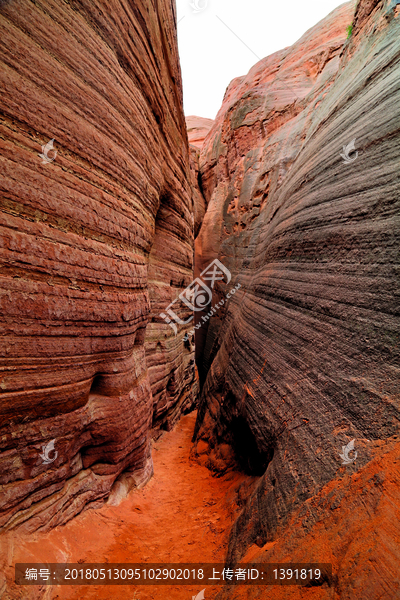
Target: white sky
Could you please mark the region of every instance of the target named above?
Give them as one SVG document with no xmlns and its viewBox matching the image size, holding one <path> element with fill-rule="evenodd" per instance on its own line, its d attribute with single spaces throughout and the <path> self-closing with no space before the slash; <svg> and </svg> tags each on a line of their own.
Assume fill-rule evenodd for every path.
<svg viewBox="0 0 400 600">
<path fill-rule="evenodd" d="M 176 0 L 178 21 L 178 38 L 183 80 L 185 114 L 211 118 L 215 117 L 221 105 L 226 88 L 233 78 L 247 74 L 251 67 L 262 58 L 294 43 L 311 27 L 331 12 L 336 7 L 343 4 L 343 0 Z M 196 6 L 201 10 L 195 11 Z"/>
</svg>

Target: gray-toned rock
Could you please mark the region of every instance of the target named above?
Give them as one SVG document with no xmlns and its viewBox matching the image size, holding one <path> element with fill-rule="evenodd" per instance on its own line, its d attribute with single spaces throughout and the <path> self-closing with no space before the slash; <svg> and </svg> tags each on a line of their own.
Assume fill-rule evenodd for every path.
<svg viewBox="0 0 400 600">
<path fill-rule="evenodd" d="M 227 561 L 234 564 L 253 543 L 264 544 L 278 539 L 293 511 L 348 469 L 352 472 L 367 464 L 375 447 L 398 431 L 400 415 L 399 339 L 400 143 L 400 20 L 397 11 L 390 19 L 386 17 L 387 2 L 360 0 L 354 16 L 354 3 L 343 5 L 305 34 L 296 44 L 258 62 L 245 77 L 237 78 L 230 84 L 214 126 L 204 144 L 200 159 L 202 185 L 209 205 L 196 245 L 199 270 L 217 256 L 242 286 L 224 310 L 212 319 L 200 351 L 200 377 L 204 383 L 194 441 L 209 448 L 209 465 L 219 471 L 233 464 L 226 443 L 232 446 L 238 465 L 261 479 L 232 531 Z M 354 438 L 357 461 L 343 467 L 339 452 Z M 346 27 L 353 22 L 353 32 L 347 41 Z M 228 289 L 221 283 L 218 290 L 222 297 Z M 354 140 L 356 152 L 345 153 Z M 382 556 L 375 556 L 383 571 Z"/>
</svg>

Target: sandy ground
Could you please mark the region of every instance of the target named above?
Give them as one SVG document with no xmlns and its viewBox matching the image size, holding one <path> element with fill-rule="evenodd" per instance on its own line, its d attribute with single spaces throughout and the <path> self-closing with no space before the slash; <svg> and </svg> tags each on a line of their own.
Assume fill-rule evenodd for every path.
<svg viewBox="0 0 400 600">
<path fill-rule="evenodd" d="M 8 553 L 6 575 L 9 587 L 0 596 L 3 600 L 16 599 L 72 600 L 89 599 L 148 600 L 153 599 L 190 600 L 205 587 L 205 600 L 214 598 L 219 588 L 207 585 L 197 586 L 50 586 L 23 587 L 14 585 L 14 564 L 21 562 L 78 562 L 82 563 L 99 562 L 153 563 L 157 562 L 222 563 L 226 555 L 227 539 L 233 521 L 239 510 L 236 502 L 238 486 L 247 478 L 239 473 L 229 473 L 219 478 L 213 476 L 207 468 L 189 459 L 196 412 L 183 417 L 172 432 L 164 434 L 153 446 L 154 476 L 143 489 L 134 491 L 118 506 L 106 506 L 96 510 L 88 510 L 67 524 L 48 533 L 25 537 L 10 535 L 2 541 L 1 554 Z"/>
</svg>

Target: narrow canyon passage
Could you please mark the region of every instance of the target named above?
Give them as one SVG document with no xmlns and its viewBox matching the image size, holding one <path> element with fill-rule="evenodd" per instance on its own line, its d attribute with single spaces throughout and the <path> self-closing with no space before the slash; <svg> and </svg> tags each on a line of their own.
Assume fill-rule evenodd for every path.
<svg viewBox="0 0 400 600">
<path fill-rule="evenodd" d="M 262 0 L 236 8 L 237 31 L 230 27 L 236 4 L 229 1 L 226 24 L 219 15 L 223 2 L 185 0 L 188 15 L 181 15 L 177 0 L 0 0 L 0 527 L 0 600 L 204 600 L 239 600 L 400 600 L 400 176 L 400 0 L 350 0 L 329 10 L 324 3 L 297 3 L 296 10 L 310 15 L 308 25 L 291 40 L 286 31 L 297 15 L 287 4 L 269 3 L 283 11 L 278 19 Z M 190 35 L 188 48 L 206 65 L 203 50 L 210 50 L 214 63 L 223 53 L 231 63 L 217 113 L 188 113 L 181 70 L 187 59 L 177 39 L 192 21 L 217 24 L 237 44 L 244 14 L 264 25 L 258 42 L 269 41 L 268 26 L 277 32 L 276 48 L 264 47 L 243 72 L 224 39 L 207 26 L 199 44 Z M 208 579 L 194 585 L 106 585 L 101 575 L 94 586 L 45 585 L 44 564 L 92 568 L 93 564 L 144 567 L 169 564 L 260 568 L 261 580 L 240 585 L 209 585 Z M 216 91 L 209 71 L 203 78 L 192 60 L 187 62 L 197 84 L 208 96 Z M 264 566 L 277 574 L 272 582 L 262 578 Z M 203 15 L 188 14 L 193 4 L 204 7 Z"/>
<path fill-rule="evenodd" d="M 133 492 L 117 506 L 106 506 L 97 510 L 87 510 L 65 525 L 56 528 L 47 534 L 36 533 L 32 536 L 10 536 L 10 545 L 8 549 L 9 565 L 26 561 L 47 562 L 114 563 L 118 562 L 135 563 L 201 562 L 218 563 L 224 562 L 227 548 L 227 539 L 233 519 L 237 516 L 237 490 L 241 483 L 250 479 L 238 473 L 231 472 L 220 478 L 213 477 L 209 470 L 190 459 L 191 439 L 193 433 L 196 411 L 181 418 L 173 431 L 165 434 L 153 444 L 154 476 L 144 488 Z M 42 585 L 23 589 L 23 598 L 68 599 L 126 599 L 149 600 L 154 598 L 189 599 L 201 591 L 199 587 L 134 586 L 60 586 L 46 589 Z M 208 598 L 214 598 L 217 591 L 216 587 L 207 586 Z M 13 589 L 9 598 L 21 598 L 20 591 Z M 13 580 L 13 568 L 9 567 L 7 575 Z"/>
</svg>

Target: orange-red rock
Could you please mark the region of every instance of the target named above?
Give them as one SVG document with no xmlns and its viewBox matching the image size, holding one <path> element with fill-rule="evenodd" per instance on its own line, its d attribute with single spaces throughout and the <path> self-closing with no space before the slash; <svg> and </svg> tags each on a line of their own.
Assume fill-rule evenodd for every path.
<svg viewBox="0 0 400 600">
<path fill-rule="evenodd" d="M 293 513 L 287 525 L 277 538 L 260 549 L 255 543 L 243 558 L 243 563 L 250 563 L 261 570 L 259 563 L 323 563 L 332 565 L 332 577 L 327 579 L 322 586 L 308 587 L 259 586 L 250 588 L 242 586 L 236 586 L 234 598 L 245 598 L 250 600 L 263 599 L 272 593 L 274 600 L 310 598 L 314 600 L 358 600 L 362 598 L 391 600 L 400 597 L 399 562 L 400 534 L 400 445 L 397 439 L 377 444 L 372 461 L 355 473 L 351 474 L 343 470 L 340 477 L 326 485 L 319 494 L 305 501 L 301 507 Z M 231 590 L 226 589 L 217 596 L 218 600 L 232 597 Z"/>
<path fill-rule="evenodd" d="M 188 135 L 189 143 L 201 150 L 205 139 L 208 133 L 214 124 L 214 120 L 196 116 L 187 116 L 186 119 L 186 123 Z"/>
<path fill-rule="evenodd" d="M 31 2 L 0 2 L 0 47 L 1 256 L 0 275 L 1 334 L 0 431 L 0 527 L 50 528 L 71 518 L 87 506 L 102 502 L 114 488 L 114 503 L 130 486 L 145 482 L 153 472 L 149 443 L 152 426 L 166 428 L 193 402 L 196 387 L 193 349 L 184 347 L 183 336 L 189 325 L 181 327 L 177 336 L 158 314 L 192 281 L 193 225 L 187 142 L 176 38 L 175 7 L 166 0 L 111 1 Z M 47 163 L 38 156 L 42 148 L 54 137 L 54 148 Z M 52 439 L 55 445 L 46 464 L 39 455 Z M 191 315 L 188 310 L 180 315 L 184 321 Z"/>
</svg>

